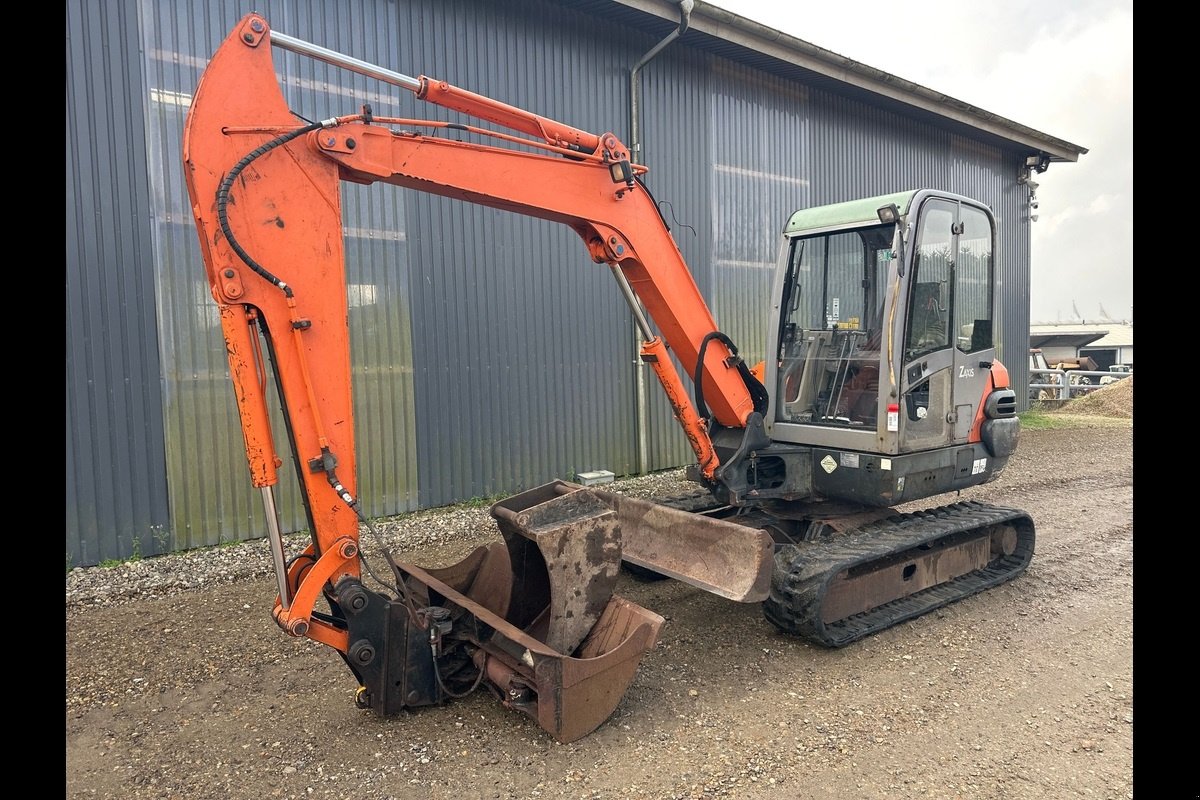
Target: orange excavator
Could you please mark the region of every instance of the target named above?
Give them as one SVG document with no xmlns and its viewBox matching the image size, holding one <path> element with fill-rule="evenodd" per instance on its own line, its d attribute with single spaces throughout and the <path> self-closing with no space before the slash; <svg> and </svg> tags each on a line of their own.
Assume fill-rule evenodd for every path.
<svg viewBox="0 0 1200 800">
<path fill-rule="evenodd" d="M 211 59 L 197 87 L 185 126 L 182 156 L 206 272 L 220 316 L 252 484 L 261 491 L 278 588 L 272 616 L 285 633 L 327 644 L 341 655 L 359 684 L 355 703 L 382 715 L 445 702 L 483 687 L 564 743 L 585 736 L 609 718 L 659 634 L 664 618 L 615 593 L 622 565 L 639 575 L 677 579 L 736 602 L 761 603 L 766 619 L 781 630 L 835 648 L 1022 574 L 1033 556 L 1034 521 L 1022 511 L 963 500 L 904 515 L 894 506 L 995 480 L 1018 445 L 1017 400 L 993 339 L 995 219 L 985 205 L 954 194 L 922 189 L 797 211 L 783 225 L 780 261 L 770 305 L 768 359 L 751 368 L 719 329 L 630 153 L 614 133 L 592 134 L 425 76 L 409 77 L 271 30 L 265 17 L 251 13 L 239 21 Z M 695 455 L 693 493 L 646 501 L 559 480 L 500 501 L 490 508 L 501 536 L 455 565 L 430 569 L 399 561 L 388 551 L 357 493 L 340 189 L 343 182 L 388 184 L 563 223 L 577 233 L 592 261 L 610 268 L 643 336 L 641 359 L 653 370 Z M 375 116 L 370 108 L 312 123 L 291 112 L 278 83 L 272 55 L 280 48 L 410 90 L 420 99 L 491 123 L 512 133 L 461 124 Z M 282 451 L 295 464 L 312 540 L 302 552 L 288 554 L 274 503 Z M 272 429 L 267 386 L 273 379 L 286 427 L 283 450 Z M 670 361 L 672 352 L 689 373 L 690 391 Z M 360 535 L 375 537 L 365 553 Z"/>
</svg>

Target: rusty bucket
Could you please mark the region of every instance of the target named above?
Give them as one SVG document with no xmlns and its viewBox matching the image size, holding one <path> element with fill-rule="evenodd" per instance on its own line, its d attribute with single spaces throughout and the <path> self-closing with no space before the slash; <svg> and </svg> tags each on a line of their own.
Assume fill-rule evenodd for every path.
<svg viewBox="0 0 1200 800">
<path fill-rule="evenodd" d="M 665 619 L 613 593 L 621 561 L 621 534 L 617 513 L 589 490 L 558 481 L 501 501 L 491 509 L 505 541 L 479 548 L 458 564 L 436 570 L 398 564 L 405 577 L 405 598 L 395 599 L 368 591 L 356 580 L 339 585 L 338 602 L 347 612 L 351 643 L 348 661 L 361 682 L 360 705 L 386 715 L 407 707 L 436 704 L 466 693 L 455 690 L 454 675 L 476 687 L 485 683 L 505 706 L 528 716 L 558 741 L 570 742 L 590 733 L 609 718 L 634 679 L 643 655 L 653 647 Z"/>
</svg>

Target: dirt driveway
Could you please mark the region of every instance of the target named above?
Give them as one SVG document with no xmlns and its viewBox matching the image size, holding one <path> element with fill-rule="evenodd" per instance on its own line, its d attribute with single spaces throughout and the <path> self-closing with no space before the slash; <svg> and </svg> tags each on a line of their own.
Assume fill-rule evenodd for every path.
<svg viewBox="0 0 1200 800">
<path fill-rule="evenodd" d="M 672 581 L 641 583 L 623 575 L 619 592 L 668 618 L 662 634 L 614 716 L 596 732 L 573 744 L 556 744 L 531 721 L 504 709 L 483 691 L 447 705 L 383 719 L 353 706 L 354 678 L 336 653 L 325 646 L 284 636 L 269 618 L 275 583 L 269 576 L 157 598 L 67 609 L 66 797 L 262 800 L 269 798 L 750 798 L 990 798 L 1011 800 L 1132 798 L 1132 660 L 1133 500 L 1132 421 L 1092 418 L 1068 428 L 1023 431 L 1020 450 L 1000 480 L 962 495 L 1030 511 L 1038 527 L 1036 556 L 1024 577 L 840 650 L 825 650 L 777 633 L 756 607 L 736 604 Z M 433 547 L 402 557 L 420 565 L 448 555 Z"/>
</svg>

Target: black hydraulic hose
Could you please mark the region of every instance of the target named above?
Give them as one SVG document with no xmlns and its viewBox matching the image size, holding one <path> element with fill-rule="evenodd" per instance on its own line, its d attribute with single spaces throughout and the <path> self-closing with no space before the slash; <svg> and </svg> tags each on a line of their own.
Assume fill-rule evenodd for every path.
<svg viewBox="0 0 1200 800">
<path fill-rule="evenodd" d="M 395 578 L 395 588 L 401 600 L 415 613 L 415 607 L 404 581 L 404 573 L 396 562 L 378 530 L 367 516 L 361 511 L 361 506 L 356 503 L 354 509 L 359 519 L 373 536 L 385 559 L 392 571 Z M 371 573 L 378 582 L 378 577 Z"/>
<path fill-rule="evenodd" d="M 473 693 L 482 683 L 486 670 L 481 667 L 472 685 L 467 689 L 461 693 L 456 693 L 450 690 L 446 685 L 440 673 L 436 660 L 434 660 L 433 669 L 438 686 L 445 694 L 454 699 L 461 699 Z"/>
<path fill-rule="evenodd" d="M 345 620 L 326 613 L 319 612 L 314 610 L 312 613 L 312 618 L 325 622 L 330 625 L 341 630 L 347 630 L 347 625 Z"/>
<path fill-rule="evenodd" d="M 726 346 L 735 362 L 742 380 L 751 396 L 754 411 L 765 414 L 769 397 L 766 389 L 750 371 L 738 354 L 738 349 L 727 335 L 719 331 L 712 331 L 704 337 L 700 345 L 693 377 L 694 399 L 697 413 L 703 420 L 712 421 L 703 397 L 702 378 L 705 355 L 709 342 L 716 339 Z"/>
<path fill-rule="evenodd" d="M 712 339 L 724 335 L 714 331 L 705 336 L 699 348 L 693 379 L 694 400 L 696 407 L 696 412 L 702 419 L 709 420 L 708 409 L 704 402 L 703 396 L 702 379 L 704 360 L 708 344 Z"/>
<path fill-rule="evenodd" d="M 259 264 L 243 249 L 234 236 L 228 221 L 227 212 L 230 191 L 234 182 L 243 170 L 256 159 L 304 134 L 329 126 L 326 121 L 312 123 L 282 135 L 258 147 L 239 160 L 222 181 L 216 194 L 218 219 L 221 230 L 232 249 L 253 271 L 272 284 L 284 291 L 287 297 L 293 297 L 293 289 Z"/>
<path fill-rule="evenodd" d="M 381 586 L 389 589 L 393 586 L 383 580 L 378 576 L 370 565 L 365 555 L 360 551 L 359 556 L 360 562 L 367 573 Z"/>
<path fill-rule="evenodd" d="M 378 530 L 364 511 L 358 499 L 352 496 L 337 478 L 335 471 L 331 468 L 326 468 L 326 475 L 328 482 L 338 495 L 354 512 L 359 520 L 370 532 L 383 554 L 385 560 L 391 569 L 396 580 L 395 589 L 400 600 L 404 603 L 413 619 L 416 619 L 416 607 L 404 581 L 404 572 L 395 560 Z M 368 572 L 377 581 L 386 586 L 372 571 L 368 567 Z"/>
<path fill-rule="evenodd" d="M 289 571 L 294 564 L 301 559 L 307 559 L 315 564 L 317 560 L 316 556 L 310 553 L 305 552 L 301 552 L 286 561 L 285 565 L 285 569 Z"/>
</svg>

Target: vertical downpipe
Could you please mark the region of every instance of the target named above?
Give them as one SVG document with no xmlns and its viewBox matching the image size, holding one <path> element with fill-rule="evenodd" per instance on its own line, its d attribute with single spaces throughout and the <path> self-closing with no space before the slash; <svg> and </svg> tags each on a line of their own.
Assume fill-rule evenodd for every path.
<svg viewBox="0 0 1200 800">
<path fill-rule="evenodd" d="M 636 390 L 637 474 L 646 474 L 649 469 L 648 413 L 645 367 L 640 358 L 643 340 L 653 337 L 643 329 L 644 321 L 637 309 L 637 299 L 632 297 L 631 307 L 634 311 L 634 355 Z M 686 31 L 695 0 L 678 0 L 681 14 L 679 26 L 639 59 L 632 68 L 630 74 L 630 144 L 631 160 L 643 165 L 640 125 L 640 87 L 639 78 L 640 70 L 662 50 Z"/>
</svg>

